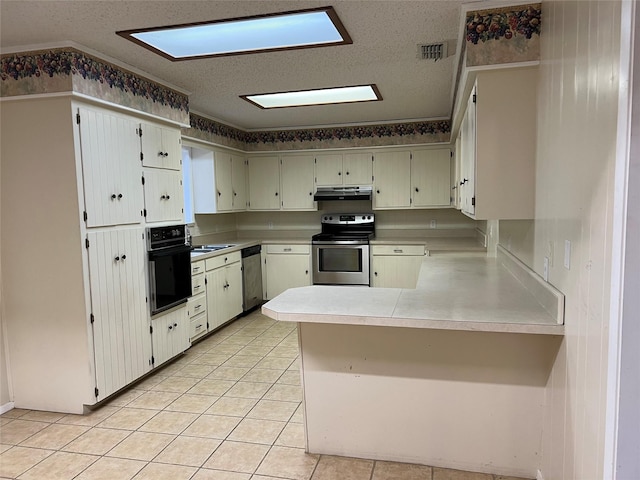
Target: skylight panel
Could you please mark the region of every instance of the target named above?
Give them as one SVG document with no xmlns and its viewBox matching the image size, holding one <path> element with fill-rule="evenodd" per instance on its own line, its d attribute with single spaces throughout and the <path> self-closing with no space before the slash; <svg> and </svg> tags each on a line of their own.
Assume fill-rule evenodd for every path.
<svg viewBox="0 0 640 480">
<path fill-rule="evenodd" d="M 306 48 L 353 43 L 332 7 L 326 7 L 321 9 L 304 10 L 267 15 L 170 26 L 122 31 L 115 33 L 172 60 L 183 60 L 197 58 L 233 55 L 299 48 Z"/>
<path fill-rule="evenodd" d="M 383 100 L 375 84 L 370 85 L 338 87 L 320 89 L 247 95 L 243 95 L 240 97 L 263 109 L 308 106 L 375 101 Z"/>
</svg>

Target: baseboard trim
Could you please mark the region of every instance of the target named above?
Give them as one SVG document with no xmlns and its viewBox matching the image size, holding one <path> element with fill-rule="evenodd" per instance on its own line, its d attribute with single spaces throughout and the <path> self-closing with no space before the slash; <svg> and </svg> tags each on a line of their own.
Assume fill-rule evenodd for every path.
<svg viewBox="0 0 640 480">
<path fill-rule="evenodd" d="M 11 410 L 15 407 L 14 402 L 9 402 L 5 404 L 0 406 L 0 415 L 5 413 Z"/>
</svg>

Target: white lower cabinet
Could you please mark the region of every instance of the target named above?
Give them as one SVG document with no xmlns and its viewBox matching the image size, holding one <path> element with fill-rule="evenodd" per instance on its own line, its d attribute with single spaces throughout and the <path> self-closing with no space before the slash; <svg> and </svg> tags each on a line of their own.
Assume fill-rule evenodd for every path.
<svg viewBox="0 0 640 480">
<path fill-rule="evenodd" d="M 151 319 L 152 327 L 153 365 L 156 367 L 162 364 L 186 350 L 190 347 L 189 334 L 189 320 L 186 305 Z"/>
<path fill-rule="evenodd" d="M 96 401 L 101 400 L 150 371 L 151 347 L 147 312 L 145 280 L 146 250 L 142 228 L 131 228 L 87 233 L 88 244 L 91 294 L 91 319 L 94 346 L 96 385 Z"/>
<path fill-rule="evenodd" d="M 234 252 L 206 259 L 206 294 L 209 329 L 215 329 L 242 313 L 242 277 L 240 252 Z"/>
<path fill-rule="evenodd" d="M 415 288 L 422 263 L 425 253 L 425 249 L 424 245 L 372 245 L 371 249 L 372 255 L 372 262 L 371 266 L 373 287 L 402 288 L 407 288 L 411 289 Z"/>
<path fill-rule="evenodd" d="M 291 288 L 311 285 L 311 266 L 310 245 L 270 244 L 263 247 L 263 282 L 264 298 L 270 300 L 286 290 Z"/>
</svg>

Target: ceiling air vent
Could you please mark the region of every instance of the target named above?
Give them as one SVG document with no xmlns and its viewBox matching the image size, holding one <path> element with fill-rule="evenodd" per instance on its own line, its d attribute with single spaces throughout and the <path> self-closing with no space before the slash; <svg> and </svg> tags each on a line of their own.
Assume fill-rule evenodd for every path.
<svg viewBox="0 0 640 480">
<path fill-rule="evenodd" d="M 424 44 L 418 45 L 418 54 L 421 59 L 426 60 L 434 60 L 436 61 L 447 57 L 447 43 L 436 43 L 434 44 Z"/>
</svg>

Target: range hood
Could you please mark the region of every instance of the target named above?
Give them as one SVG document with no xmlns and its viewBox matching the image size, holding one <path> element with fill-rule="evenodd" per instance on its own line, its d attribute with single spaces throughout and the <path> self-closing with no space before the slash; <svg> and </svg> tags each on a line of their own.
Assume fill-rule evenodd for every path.
<svg viewBox="0 0 640 480">
<path fill-rule="evenodd" d="M 371 186 L 356 186 L 352 187 L 318 187 L 314 197 L 314 201 L 341 200 L 371 200 L 372 188 Z"/>
</svg>

